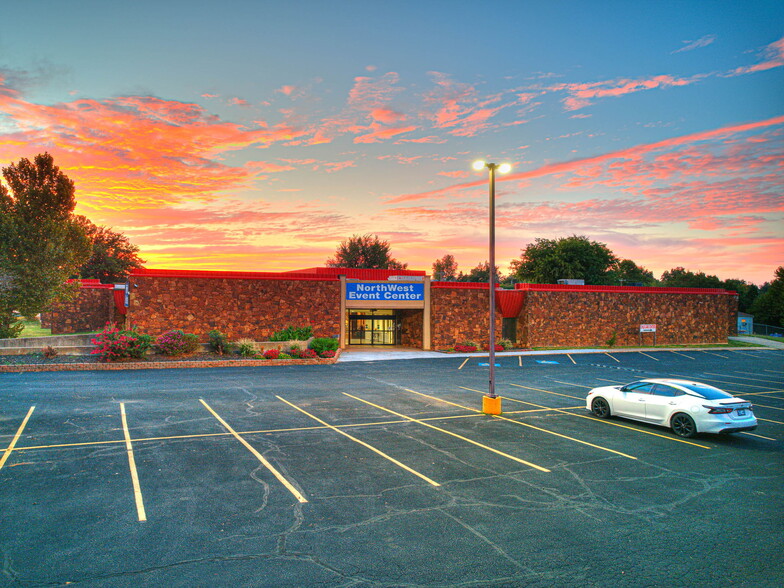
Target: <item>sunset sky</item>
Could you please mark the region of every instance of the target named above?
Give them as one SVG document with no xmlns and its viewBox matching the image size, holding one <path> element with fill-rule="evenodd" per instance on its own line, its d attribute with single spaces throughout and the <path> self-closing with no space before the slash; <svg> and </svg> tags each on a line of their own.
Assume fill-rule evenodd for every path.
<svg viewBox="0 0 784 588">
<path fill-rule="evenodd" d="M 342 239 L 371 232 L 392 243 L 392 255 L 412 268 L 430 271 L 433 261 L 450 252 L 465 273 L 487 258 L 487 175 L 470 169 L 475 158 L 514 164 L 512 172 L 497 183 L 497 259 L 503 270 L 533 239 L 580 235 L 606 243 L 619 257 L 632 259 L 657 275 L 676 266 L 762 284 L 784 260 L 784 5 L 780 0 L 589 1 L 390 1 L 140 0 L 123 3 L 103 0 L 3 2 L 0 36 L 0 165 L 48 151 L 77 187 L 78 213 L 128 236 L 151 268 L 280 271 L 324 265 Z"/>
</svg>

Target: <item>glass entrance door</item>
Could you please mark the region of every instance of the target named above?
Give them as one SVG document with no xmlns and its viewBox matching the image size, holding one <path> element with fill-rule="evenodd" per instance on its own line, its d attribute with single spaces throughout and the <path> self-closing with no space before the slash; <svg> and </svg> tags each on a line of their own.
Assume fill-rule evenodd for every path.
<svg viewBox="0 0 784 588">
<path fill-rule="evenodd" d="M 397 345 L 396 310 L 352 310 L 349 316 L 348 324 L 350 345 Z"/>
</svg>

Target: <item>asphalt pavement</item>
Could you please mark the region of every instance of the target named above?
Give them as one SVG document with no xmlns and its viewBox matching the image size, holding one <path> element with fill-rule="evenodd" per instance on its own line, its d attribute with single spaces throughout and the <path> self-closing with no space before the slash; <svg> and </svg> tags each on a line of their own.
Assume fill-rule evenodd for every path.
<svg viewBox="0 0 784 588">
<path fill-rule="evenodd" d="M 497 390 L 504 398 L 502 417 L 482 415 L 481 398 L 488 385 L 487 358 L 444 355 L 381 362 L 362 359 L 323 366 L 18 373 L 0 374 L 0 499 L 3 513 L 1 586 L 423 586 L 736 586 L 777 587 L 784 584 L 784 351 L 758 348 L 735 349 L 498 355 Z M 711 383 L 753 402 L 761 426 L 751 433 L 681 439 L 666 429 L 618 419 L 597 420 L 584 409 L 584 397 L 591 387 L 655 376 L 687 377 Z"/>
</svg>

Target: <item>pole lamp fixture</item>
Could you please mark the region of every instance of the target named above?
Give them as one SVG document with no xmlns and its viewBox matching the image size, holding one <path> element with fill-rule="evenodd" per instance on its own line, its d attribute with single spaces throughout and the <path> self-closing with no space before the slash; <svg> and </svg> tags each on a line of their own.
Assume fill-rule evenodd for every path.
<svg viewBox="0 0 784 588">
<path fill-rule="evenodd" d="M 485 168 L 489 170 L 489 259 L 488 263 L 489 275 L 489 378 L 489 385 L 488 392 L 483 398 L 483 413 L 488 414 L 501 414 L 501 398 L 496 395 L 495 390 L 495 293 L 496 286 L 495 281 L 495 181 L 496 173 L 505 174 L 511 170 L 511 165 L 507 163 L 498 164 L 487 162 L 483 160 L 476 160 L 472 166 L 474 170 L 479 171 Z"/>
</svg>

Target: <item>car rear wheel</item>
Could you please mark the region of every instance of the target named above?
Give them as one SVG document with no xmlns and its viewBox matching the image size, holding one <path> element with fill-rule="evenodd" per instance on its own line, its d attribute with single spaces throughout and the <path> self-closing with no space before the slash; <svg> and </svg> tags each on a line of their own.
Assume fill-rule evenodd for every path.
<svg viewBox="0 0 784 588">
<path fill-rule="evenodd" d="M 678 413 L 671 418 L 671 425 L 672 429 L 675 434 L 681 437 L 690 438 L 696 435 L 697 429 L 694 420 L 688 415 L 684 413 Z"/>
<path fill-rule="evenodd" d="M 596 416 L 600 418 L 608 418 L 611 414 L 610 408 L 608 403 L 603 397 L 599 397 L 594 399 L 591 405 L 592 413 Z"/>
</svg>

